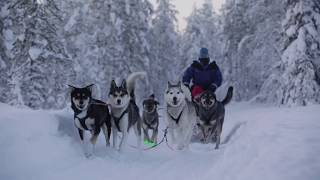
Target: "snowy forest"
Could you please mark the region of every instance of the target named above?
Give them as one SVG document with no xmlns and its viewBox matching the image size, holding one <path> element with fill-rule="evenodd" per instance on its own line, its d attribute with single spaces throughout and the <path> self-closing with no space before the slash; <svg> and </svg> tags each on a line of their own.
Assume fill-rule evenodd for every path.
<svg viewBox="0 0 320 180">
<path fill-rule="evenodd" d="M 0 102 L 12 105 L 29 107 L 33 109 L 62 109 L 70 102 L 68 83 L 79 87 L 94 83 L 97 97 L 106 101 L 111 80 L 118 77 L 126 77 L 129 73 L 137 71 L 147 71 L 147 83 L 143 83 L 143 97 L 153 93 L 161 100 L 168 80 L 179 80 L 185 68 L 198 58 L 199 49 L 206 46 L 209 50 L 210 58 L 218 64 L 223 74 L 223 83 L 222 88 L 232 84 L 235 88 L 234 101 L 249 101 L 277 105 L 296 106 L 320 103 L 320 0 L 227 0 L 219 13 L 215 12 L 211 0 L 206 0 L 202 6 L 194 9 L 187 19 L 186 29 L 179 30 L 177 19 L 177 11 L 171 0 L 158 0 L 156 6 L 146 0 L 0 0 Z"/>
</svg>

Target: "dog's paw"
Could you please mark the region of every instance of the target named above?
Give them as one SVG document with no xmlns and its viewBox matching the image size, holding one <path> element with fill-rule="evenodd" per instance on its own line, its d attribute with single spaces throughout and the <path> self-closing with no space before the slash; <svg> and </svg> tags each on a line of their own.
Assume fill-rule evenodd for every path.
<svg viewBox="0 0 320 180">
<path fill-rule="evenodd" d="M 88 152 L 85 152 L 84 154 L 86 158 L 90 159 L 91 157 L 92 159 L 93 154 Z"/>
<path fill-rule="evenodd" d="M 93 145 L 96 144 L 97 138 L 98 137 L 94 136 L 90 138 L 91 145 L 92 143 Z"/>
<path fill-rule="evenodd" d="M 111 145 L 110 144 L 110 142 L 106 142 L 106 146 L 108 149 Z"/>
<path fill-rule="evenodd" d="M 178 145 L 177 148 L 179 150 L 183 150 L 184 149 L 184 145 Z"/>
</svg>

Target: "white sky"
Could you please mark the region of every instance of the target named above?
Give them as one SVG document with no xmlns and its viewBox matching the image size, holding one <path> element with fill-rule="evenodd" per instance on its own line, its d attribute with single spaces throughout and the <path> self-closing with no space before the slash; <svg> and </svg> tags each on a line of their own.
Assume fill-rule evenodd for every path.
<svg viewBox="0 0 320 180">
<path fill-rule="evenodd" d="M 176 8 L 179 12 L 179 14 L 177 15 L 179 27 L 180 30 L 184 29 L 186 26 L 186 22 L 185 18 L 189 16 L 193 9 L 193 8 L 195 4 L 197 7 L 200 7 L 204 1 L 205 0 L 172 0 L 172 2 L 176 7 Z M 218 12 L 225 0 L 212 0 L 215 11 Z M 156 1 L 158 0 L 149 0 L 154 4 L 156 4 Z"/>
</svg>

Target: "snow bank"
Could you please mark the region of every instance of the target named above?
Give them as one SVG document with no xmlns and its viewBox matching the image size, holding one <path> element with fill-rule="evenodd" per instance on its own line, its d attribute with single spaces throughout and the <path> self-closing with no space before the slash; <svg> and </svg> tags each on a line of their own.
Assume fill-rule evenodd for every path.
<svg viewBox="0 0 320 180">
<path fill-rule="evenodd" d="M 228 108 L 223 133 L 221 149 L 215 151 L 213 145 L 192 144 L 189 151 L 172 151 L 163 144 L 156 149 L 140 153 L 129 147 L 122 155 L 111 148 L 105 148 L 102 133 L 99 137 L 95 156 L 88 159 L 84 157 L 78 140 L 77 132 L 73 125 L 71 109 L 60 111 L 34 111 L 26 109 L 19 109 L 0 104 L 0 160 L 1 164 L 0 173 L 0 179 L 11 180 L 23 180 L 27 179 L 40 180 L 75 179 L 79 180 L 134 179 L 146 180 L 181 179 L 186 180 L 201 179 L 208 180 L 217 179 L 222 180 L 251 179 L 268 180 L 272 179 L 291 180 L 297 179 L 314 180 L 320 178 L 320 159 L 317 155 L 320 151 L 320 141 L 319 106 L 292 108 L 259 107 L 243 104 L 233 104 Z M 135 137 L 129 139 L 129 144 L 135 144 Z M 165 124 L 161 119 L 161 130 Z"/>
</svg>

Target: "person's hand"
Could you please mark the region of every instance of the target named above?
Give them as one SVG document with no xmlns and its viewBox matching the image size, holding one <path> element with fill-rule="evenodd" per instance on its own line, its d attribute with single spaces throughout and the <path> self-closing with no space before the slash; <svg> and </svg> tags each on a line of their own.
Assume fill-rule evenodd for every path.
<svg viewBox="0 0 320 180">
<path fill-rule="evenodd" d="M 209 88 L 211 91 L 215 92 L 217 88 L 217 85 L 213 83 L 213 84 L 210 85 Z"/>
</svg>

